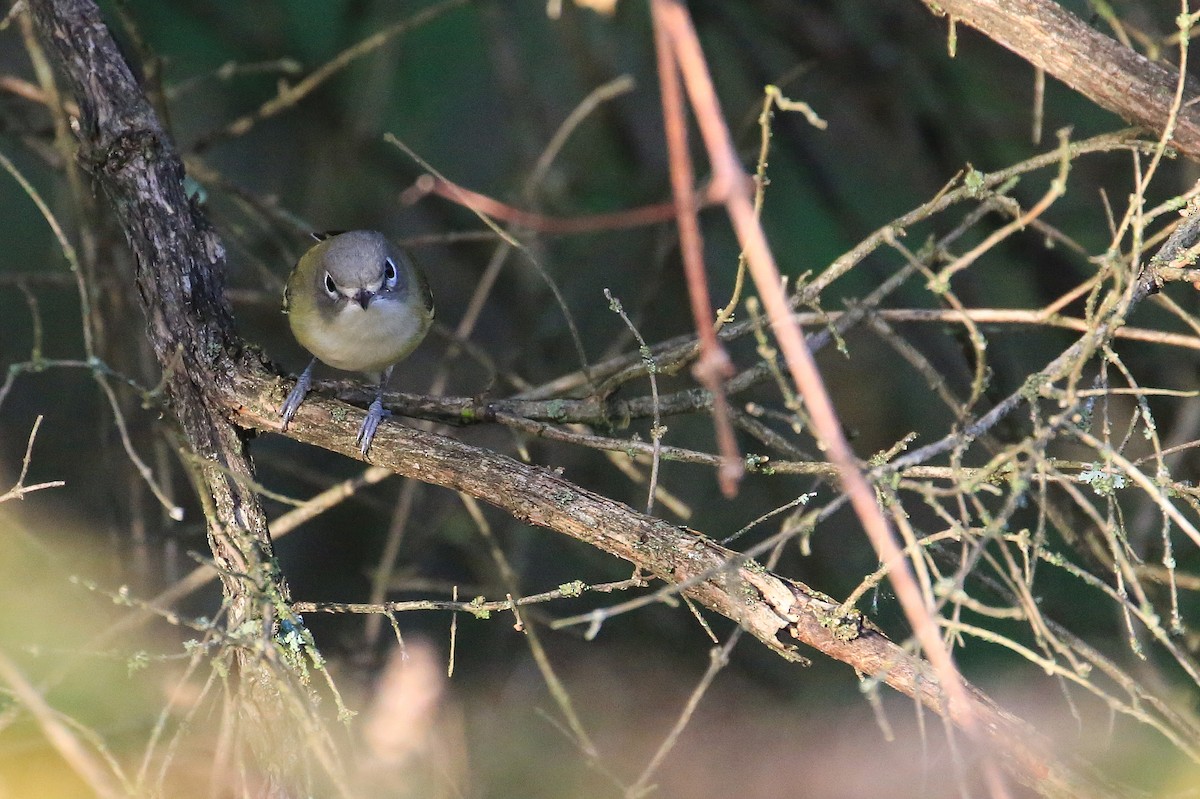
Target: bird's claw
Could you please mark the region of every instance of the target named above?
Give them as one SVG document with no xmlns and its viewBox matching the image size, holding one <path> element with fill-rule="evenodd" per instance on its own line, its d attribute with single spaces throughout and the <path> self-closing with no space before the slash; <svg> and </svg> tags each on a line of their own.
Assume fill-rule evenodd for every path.
<svg viewBox="0 0 1200 799">
<path fill-rule="evenodd" d="M 281 429 L 285 431 L 299 409 L 311 386 L 312 364 L 310 364 L 300 376 L 281 407 L 279 412 L 282 418 Z"/>
<path fill-rule="evenodd" d="M 365 459 L 377 429 L 383 418 L 391 415 L 390 411 L 383 408 L 381 399 L 377 398 L 369 407 L 368 413 L 361 426 L 355 441 L 360 444 L 360 450 Z"/>
</svg>

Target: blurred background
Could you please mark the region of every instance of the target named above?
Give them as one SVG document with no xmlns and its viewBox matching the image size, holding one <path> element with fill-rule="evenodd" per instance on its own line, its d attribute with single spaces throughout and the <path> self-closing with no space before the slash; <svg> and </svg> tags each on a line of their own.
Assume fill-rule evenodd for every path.
<svg viewBox="0 0 1200 799">
<path fill-rule="evenodd" d="M 333 0 L 317 3 L 128 0 L 103 5 L 110 27 L 162 113 L 228 254 L 230 291 L 241 336 L 293 374 L 308 362 L 278 309 L 284 280 L 314 231 L 376 228 L 407 244 L 428 273 L 442 326 L 394 373 L 392 389 L 440 394 L 503 397 L 578 370 L 581 362 L 566 330 L 569 315 L 591 363 L 638 347 L 603 295 L 610 288 L 648 343 L 693 332 L 673 224 L 560 236 L 517 230 L 529 253 L 505 260 L 463 353 L 453 335 L 498 244 L 475 214 L 446 199 L 407 192 L 427 170 L 384 137 L 396 137 L 452 182 L 531 212 L 566 218 L 664 203 L 670 195 L 647 3 L 620 1 L 610 13 L 534 0 L 481 0 L 454 4 Z M 130 256 L 100 197 L 66 179 L 50 112 L 18 84 L 39 86 L 19 19 L 1 32 L 0 150 L 46 201 L 80 251 L 94 289 L 96 354 L 113 371 L 114 400 L 133 446 L 184 520 L 171 520 L 127 456 L 111 403 L 87 369 L 43 360 L 84 360 L 78 292 L 58 244 L 27 194 L 9 174 L 0 175 L 0 367 L 14 365 L 0 398 L 0 491 L 17 480 L 34 420 L 43 415 L 26 480 L 66 483 L 0 507 L 6 599 L 0 644 L 36 676 L 72 661 L 71 677 L 48 698 L 114 742 L 143 740 L 168 694 L 185 682 L 174 659 L 192 632 L 162 622 L 92 651 L 89 637 L 119 616 L 104 590 L 148 598 L 188 573 L 207 550 L 203 518 L 161 408 L 143 398 L 160 380 L 132 286 Z M 1122 122 L 1048 78 L 1040 144 L 1032 141 L 1035 74 L 1026 63 L 962 26 L 950 58 L 946 24 L 915 0 L 693 0 L 689 5 L 744 164 L 754 169 L 765 84 L 808 103 L 829 125 L 819 131 L 797 113 L 775 114 L 763 222 L 781 269 L 793 280 L 813 277 L 871 232 L 931 198 L 965 167 L 994 172 L 1053 148 L 1063 126 L 1075 140 L 1122 127 Z M 652 757 L 708 663 L 712 641 L 686 608 L 656 605 L 608 621 L 597 638 L 542 628 L 543 641 L 602 756 L 591 763 L 561 730 L 556 707 L 513 619 L 458 617 L 453 678 L 445 679 L 451 620 L 446 612 L 399 615 L 410 658 L 397 666 L 395 636 L 355 615 L 305 617 L 368 738 L 388 696 L 400 696 L 420 741 L 370 739 L 392 757 L 376 776 L 400 796 L 618 796 Z M 741 643 L 654 779 L 663 797 L 878 796 L 879 784 L 859 772 L 889 773 L 889 796 L 948 796 L 956 782 L 940 726 L 894 694 L 873 709 L 851 670 L 817 655 L 808 669 L 785 663 L 749 639 Z M 367 488 L 277 543 L 294 600 L 366 602 L 389 536 L 400 551 L 387 583 L 389 598 L 503 597 L 508 590 L 475 523 L 453 493 L 389 479 Z M 1111 241 L 1105 203 L 1122 212 L 1135 176 L 1129 153 L 1088 155 L 1072 164 L 1069 192 L 1042 217 L 1080 249 L 1031 233 L 1010 238 L 954 283 L 967 306 L 1037 310 L 1086 280 Z M 1063 687 L 1009 651 L 975 642 L 957 652 L 970 679 L 1107 775 L 1164 796 L 1187 787 L 1187 758 L 1153 731 Z M 865 459 L 917 431 L 919 444 L 935 440 L 955 421 L 921 375 L 870 331 L 856 329 L 818 358 L 856 453 Z M 679 501 L 656 512 L 719 540 L 806 492 L 832 490 L 809 477 L 749 475 L 735 501 L 721 498 L 710 468 L 667 462 L 660 483 Z M 582 544 L 484 511 L 524 593 L 629 577 L 629 567 Z M 778 570 L 840 599 L 878 565 L 854 518 L 841 512 L 782 553 Z M 450 435 L 560 469 L 572 481 L 641 509 L 647 490 L 602 454 L 483 426 L 455 428 Z M 252 444 L 260 481 L 270 490 L 299 500 L 361 472 L 363 464 L 266 434 Z M 988 331 L 989 399 L 1005 396 L 1077 338 L 1071 331 L 1008 326 Z M 1038 585 L 1044 608 L 1120 663 L 1138 669 L 1120 611 L 1049 575 Z M 1143 51 L 1175 31 L 1176 3 L 1060 3 L 1107 32 L 1109 7 Z M 1196 350 L 1126 343 L 1122 351 L 1144 385 L 1196 389 Z M 904 332 L 954 391 L 970 387 L 970 355 L 958 332 L 929 325 Z M 721 211 L 702 214 L 713 303 L 723 305 L 732 294 L 739 250 Z M 374 34 L 387 36 L 298 101 L 234 134 L 229 125 Z M 822 294 L 820 308 L 841 311 L 904 265 L 900 255 L 880 249 Z M 0 730 L 0 779 L 18 797 L 31 752 L 44 752 L 30 724 Z M 530 179 L 556 132 L 592 91 L 625 76 L 633 87 L 587 112 L 538 181 Z M 1195 165 L 1167 160 L 1146 196 L 1150 206 L 1188 190 L 1197 178 Z M 712 422 L 701 416 L 670 418 L 664 443 L 712 451 Z M 1195 434 L 1195 400 L 1152 399 L 1158 425 Z M 951 231 L 972 208 L 963 207 L 906 230 L 910 250 Z M 898 641 L 908 633 L 887 589 L 864 607 Z M 1008 192 L 1026 208 L 1045 193 L 1054 172 L 1042 169 Z M 938 307 L 919 278 L 889 297 L 892 307 Z M 214 614 L 220 596 L 211 585 L 178 607 L 191 618 Z M 540 607 L 533 623 L 607 603 L 590 597 Z M 1136 325 L 1189 333 L 1163 311 L 1146 306 Z M 956 246 L 965 251 L 1007 220 L 991 213 Z M 768 384 L 737 398 L 784 410 Z M 753 339 L 730 345 L 740 367 L 756 360 Z M 604 434 L 650 438 L 648 419 Z M 662 391 L 692 386 L 686 370 L 660 379 Z M 1200 567 L 1194 546 L 1179 547 L 1180 570 Z M 1172 287 L 1175 302 L 1195 313 L 1195 293 Z M 392 28 L 431 8 L 436 15 L 398 34 Z M 1177 480 L 1196 472 L 1187 454 L 1172 467 Z M 1174 685 L 1176 669 L 1138 673 Z M 649 393 L 644 379 L 620 389 L 628 397 Z M 721 639 L 732 629 L 724 619 L 707 619 Z M 290 506 L 266 498 L 272 518 Z M 698 171 L 707 165 L 691 131 Z M 146 663 L 120 673 L 139 651 Z M 1197 603 L 1183 592 L 1184 620 Z M 748 540 L 779 530 L 778 519 Z"/>
</svg>

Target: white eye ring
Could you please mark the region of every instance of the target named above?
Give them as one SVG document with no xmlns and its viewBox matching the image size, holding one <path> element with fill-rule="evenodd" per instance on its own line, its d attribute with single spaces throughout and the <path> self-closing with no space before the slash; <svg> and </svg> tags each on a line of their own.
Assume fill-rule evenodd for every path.
<svg viewBox="0 0 1200 799">
<path fill-rule="evenodd" d="M 339 295 L 336 285 L 330 273 L 326 272 L 324 279 L 324 287 L 327 294 L 333 299 L 337 299 Z"/>
<path fill-rule="evenodd" d="M 385 268 L 384 273 L 385 281 L 388 285 L 390 287 L 394 285 L 398 277 L 398 273 L 395 261 L 390 256 L 385 259 Z"/>
</svg>

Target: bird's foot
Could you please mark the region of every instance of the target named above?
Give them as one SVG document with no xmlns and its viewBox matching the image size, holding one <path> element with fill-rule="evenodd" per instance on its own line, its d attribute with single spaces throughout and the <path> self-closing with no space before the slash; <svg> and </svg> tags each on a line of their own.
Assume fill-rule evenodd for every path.
<svg viewBox="0 0 1200 799">
<path fill-rule="evenodd" d="M 376 398 L 369 407 L 367 416 L 363 422 L 356 438 L 356 443 L 360 444 L 361 453 L 365 459 L 380 422 L 386 417 L 391 415 L 390 411 L 383 408 L 381 398 Z"/>
<path fill-rule="evenodd" d="M 279 412 L 282 418 L 282 430 L 286 430 L 302 403 L 311 386 L 313 363 L 310 363 L 308 367 L 302 372 L 295 385 L 289 393 Z"/>
</svg>

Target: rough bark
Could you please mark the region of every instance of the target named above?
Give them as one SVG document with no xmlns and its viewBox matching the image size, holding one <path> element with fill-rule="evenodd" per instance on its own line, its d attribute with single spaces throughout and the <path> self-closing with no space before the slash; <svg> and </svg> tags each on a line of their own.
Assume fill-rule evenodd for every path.
<svg viewBox="0 0 1200 799">
<path fill-rule="evenodd" d="M 184 165 L 112 38 L 95 4 L 89 0 L 33 0 L 29 5 L 42 45 L 51 53 L 78 106 L 78 160 L 104 194 L 135 255 L 137 292 L 148 322 L 147 333 L 164 374 L 168 409 L 180 427 L 191 455 L 189 469 L 206 509 L 208 536 L 212 554 L 220 569 L 234 624 L 260 613 L 254 598 L 266 589 L 286 597 L 286 585 L 274 566 L 265 515 L 248 479 L 253 471 L 243 431 L 229 420 L 220 385 L 227 385 L 234 368 L 230 354 L 238 349 L 231 311 L 223 292 L 224 251 L 219 238 L 184 191 Z"/>
<path fill-rule="evenodd" d="M 1108 110 L 1129 121 L 1141 124 L 1161 135 L 1167 125 L 1178 84 L 1179 72 L 1149 59 L 1096 30 L 1051 0 L 922 0 L 934 13 L 945 15 L 980 32 Z M 1170 144 L 1192 160 L 1200 160 L 1200 108 L 1186 104 L 1199 93 L 1195 81 L 1188 80 Z M 1178 12 L 1178 2 L 1171 6 Z"/>
</svg>

